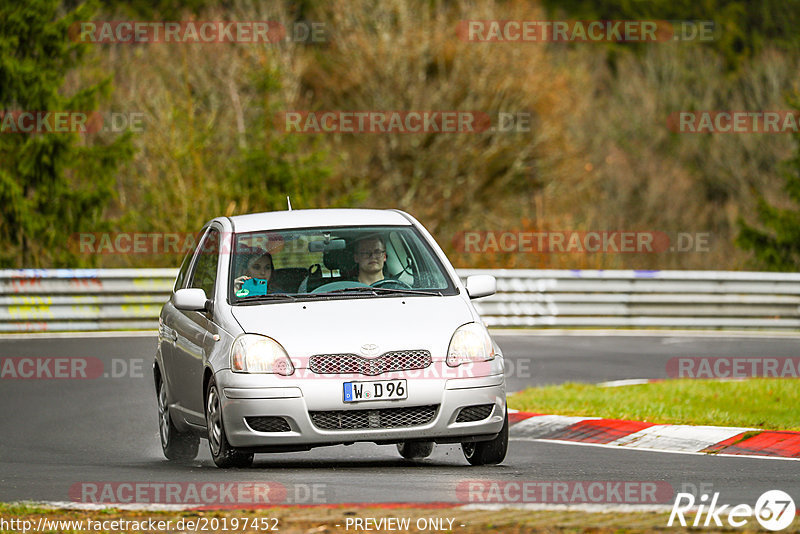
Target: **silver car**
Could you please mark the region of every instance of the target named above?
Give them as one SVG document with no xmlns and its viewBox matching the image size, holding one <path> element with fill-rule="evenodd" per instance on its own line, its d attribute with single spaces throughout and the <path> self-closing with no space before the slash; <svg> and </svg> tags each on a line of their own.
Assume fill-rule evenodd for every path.
<svg viewBox="0 0 800 534">
<path fill-rule="evenodd" d="M 198 247 L 183 260 L 171 297 L 160 313 L 158 346 L 153 367 L 158 404 L 161 445 L 167 459 L 186 460 L 196 457 L 200 438 L 207 438 L 214 462 L 220 467 L 250 466 L 256 453 L 299 451 L 321 446 L 365 442 L 396 445 L 403 458 L 416 459 L 431 455 L 435 443 L 460 443 L 469 464 L 500 464 L 507 452 L 508 431 L 503 358 L 470 300 L 495 293 L 495 278 L 486 275 L 470 276 L 464 285 L 434 239 L 412 216 L 397 210 L 346 210 L 330 209 L 275 212 L 216 218 L 205 225 L 199 236 Z"/>
</svg>

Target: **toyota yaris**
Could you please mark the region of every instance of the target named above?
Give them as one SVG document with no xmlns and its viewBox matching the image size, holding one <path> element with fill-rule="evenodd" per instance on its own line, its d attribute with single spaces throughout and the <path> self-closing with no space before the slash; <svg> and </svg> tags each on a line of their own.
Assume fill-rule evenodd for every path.
<svg viewBox="0 0 800 534">
<path fill-rule="evenodd" d="M 200 437 L 208 440 L 213 461 L 220 467 L 249 466 L 255 453 L 308 450 L 312 447 L 360 442 L 395 445 L 405 459 L 430 456 L 435 443 L 460 443 L 469 464 L 500 464 L 507 452 L 508 426 L 502 356 L 470 300 L 495 293 L 495 278 L 484 275 L 470 276 L 464 285 L 432 236 L 410 215 L 396 210 L 330 210 L 274 212 L 212 219 L 201 231 L 196 248 L 182 262 L 171 296 L 160 313 L 158 345 L 153 368 L 158 405 L 160 440 L 166 458 L 186 461 L 197 456 Z"/>
</svg>

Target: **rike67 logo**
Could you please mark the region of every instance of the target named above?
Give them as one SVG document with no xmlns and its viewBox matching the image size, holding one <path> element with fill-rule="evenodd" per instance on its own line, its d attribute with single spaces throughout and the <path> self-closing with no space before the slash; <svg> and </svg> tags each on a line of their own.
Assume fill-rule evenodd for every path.
<svg viewBox="0 0 800 534">
<path fill-rule="evenodd" d="M 719 492 L 715 492 L 709 504 L 707 494 L 703 494 L 700 498 L 700 502 L 696 508 L 696 514 L 690 526 L 697 527 L 706 527 L 711 526 L 722 527 L 724 519 L 732 527 L 744 527 L 753 516 L 763 528 L 772 531 L 777 531 L 785 529 L 793 522 L 796 512 L 795 504 L 791 496 L 780 490 L 771 490 L 762 494 L 758 499 L 754 508 L 747 504 L 729 505 L 718 505 Z M 682 527 L 687 527 L 687 522 L 684 513 L 694 511 L 695 497 L 690 493 L 678 493 L 669 518 L 667 525 L 671 527 L 676 519 Z"/>
</svg>

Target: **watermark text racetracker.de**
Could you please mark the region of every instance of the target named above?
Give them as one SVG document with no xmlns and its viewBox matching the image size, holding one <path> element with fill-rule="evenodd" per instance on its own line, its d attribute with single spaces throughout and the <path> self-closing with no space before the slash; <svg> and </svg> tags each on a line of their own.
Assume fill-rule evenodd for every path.
<svg viewBox="0 0 800 534">
<path fill-rule="evenodd" d="M 554 42 L 588 43 L 611 42 L 713 41 L 716 37 L 716 26 L 712 20 L 525 20 L 465 20 L 458 23 L 457 34 L 461 40 L 469 42 L 496 42 L 519 43 Z"/>
<path fill-rule="evenodd" d="M 434 110 L 331 110 L 321 111 L 293 110 L 276 113 L 274 121 L 275 128 L 282 133 L 315 134 L 338 133 L 361 134 L 469 134 L 485 132 L 530 132 L 532 128 L 532 115 L 528 112 L 499 111 L 495 114 L 482 111 Z"/>
<path fill-rule="evenodd" d="M 674 491 L 670 484 L 663 481 L 644 481 L 606 480 L 584 481 L 573 480 L 569 481 L 526 480 L 462 480 L 455 485 L 456 498 L 459 502 L 474 503 L 512 504 L 535 503 L 558 504 L 627 504 L 648 505 L 672 502 Z"/>
<path fill-rule="evenodd" d="M 672 378 L 688 378 L 701 379 L 724 378 L 749 378 L 753 377 L 774 378 L 800 378 L 800 357 L 767 357 L 763 356 L 743 357 L 733 357 L 729 356 L 717 357 L 690 357 L 674 357 L 669 359 L 666 366 L 668 376 Z"/>
<path fill-rule="evenodd" d="M 0 379 L 7 380 L 18 380 L 22 379 L 43 380 L 60 379 L 73 380 L 107 378 L 144 378 L 145 361 L 141 358 L 134 358 L 130 359 L 116 358 L 103 359 L 96 357 L 77 357 L 61 356 L 55 357 L 33 356 L 31 357 L 6 357 L 0 358 Z"/>
<path fill-rule="evenodd" d="M 230 21 L 130 21 L 82 21 L 73 23 L 69 29 L 70 38 L 76 42 L 102 44 L 147 44 L 152 43 L 185 44 L 237 43 L 242 44 L 273 44 L 282 42 L 305 43 L 321 43 L 329 41 L 326 23 L 318 22 L 299 21 L 287 24 L 274 20 Z"/>
<path fill-rule="evenodd" d="M 322 363 L 311 364 L 308 356 L 291 356 L 293 371 L 289 374 L 275 374 L 276 378 L 291 380 L 325 380 L 362 379 L 366 376 L 388 375 L 392 378 L 403 378 L 413 380 L 441 380 L 483 377 L 502 374 L 508 379 L 531 379 L 534 375 L 534 359 L 529 357 L 519 357 L 466 362 L 456 366 L 451 366 L 444 361 L 422 362 L 419 368 L 398 371 L 392 368 L 391 360 L 384 358 L 363 358 L 357 363 L 350 362 L 343 365 L 334 362 L 335 358 Z"/>
<path fill-rule="evenodd" d="M 673 133 L 760 133 L 777 134 L 782 133 L 797 134 L 800 130 L 800 111 L 794 110 L 776 110 L 772 111 L 760 110 L 753 111 L 735 110 L 700 110 L 696 111 L 680 111 L 671 113 L 667 120 L 667 126 Z"/>
<path fill-rule="evenodd" d="M 65 134 L 69 133 L 90 134 L 101 132 L 106 133 L 121 133 L 127 131 L 141 134 L 145 129 L 145 114 L 140 112 L 99 111 L 35 110 L 1 110 L 0 115 L 0 134 Z"/>
<path fill-rule="evenodd" d="M 173 254 L 181 256 L 196 249 L 197 243 L 197 237 L 194 233 L 182 232 L 82 232 L 71 235 L 68 243 L 69 249 L 80 254 L 102 255 L 153 254 Z"/>
<path fill-rule="evenodd" d="M 675 234 L 659 231 L 607 231 L 541 231 L 489 230 L 487 231 L 466 231 L 457 233 L 453 239 L 454 248 L 459 252 L 468 253 L 532 253 L 543 254 L 566 253 L 601 253 L 605 254 L 626 253 L 702 252 L 711 251 L 711 232 L 680 232 Z"/>
<path fill-rule="evenodd" d="M 187 482 L 169 481 L 84 481 L 73 484 L 69 489 L 69 498 L 72 502 L 98 504 L 154 504 L 185 505 L 191 507 L 260 507 L 278 504 L 324 504 L 330 501 L 331 495 L 327 484 L 319 483 L 308 484 L 302 483 L 286 484 L 273 481 L 243 481 L 235 482 L 213 481 Z"/>
<path fill-rule="evenodd" d="M 0 531 L 9 531 L 26 533 L 31 532 L 225 532 L 229 531 L 240 532 L 246 531 L 267 532 L 280 530 L 279 519 L 265 516 L 253 517 L 244 516 L 240 517 L 210 517 L 206 516 L 194 517 L 185 517 L 178 519 L 164 519 L 143 517 L 138 519 L 98 517 L 97 519 L 90 518 L 80 519 L 58 519 L 41 516 L 37 519 L 13 517 L 9 518 L 0 517 Z"/>
<path fill-rule="evenodd" d="M 176 255 L 181 257 L 197 248 L 200 235 L 187 232 L 150 232 L 130 231 L 128 232 L 86 232 L 74 233 L 69 237 L 67 245 L 70 250 L 81 255 Z M 232 232 L 220 232 L 220 242 L 206 240 L 205 245 L 199 250 L 199 254 L 228 254 L 233 247 L 232 241 L 235 236 Z M 254 240 L 252 246 L 273 253 L 284 250 L 284 243 L 279 235 L 273 234 L 272 236 Z M 291 242 L 286 250 L 292 251 L 292 246 L 297 247 L 299 243 Z"/>
</svg>

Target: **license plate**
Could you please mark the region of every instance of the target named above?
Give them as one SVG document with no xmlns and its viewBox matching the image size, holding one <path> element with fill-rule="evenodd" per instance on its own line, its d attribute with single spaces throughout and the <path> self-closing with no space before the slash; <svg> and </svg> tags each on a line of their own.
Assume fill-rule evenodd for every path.
<svg viewBox="0 0 800 534">
<path fill-rule="evenodd" d="M 407 399 L 407 388 L 406 379 L 400 380 L 366 381 L 344 383 L 344 402 L 354 402 L 388 400 Z"/>
</svg>

